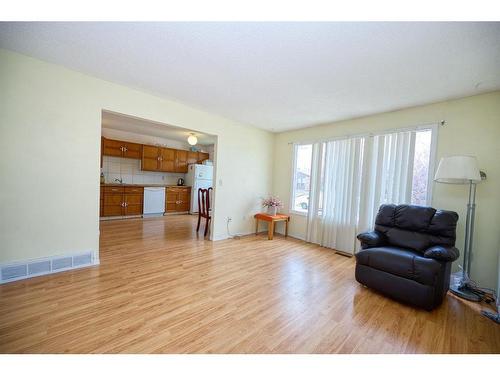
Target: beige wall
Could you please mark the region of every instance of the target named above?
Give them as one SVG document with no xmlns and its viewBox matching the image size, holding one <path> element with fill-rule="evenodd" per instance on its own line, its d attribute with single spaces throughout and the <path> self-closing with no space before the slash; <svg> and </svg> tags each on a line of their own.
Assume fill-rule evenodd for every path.
<svg viewBox="0 0 500 375">
<path fill-rule="evenodd" d="M 101 129 L 101 113 L 103 109 L 212 134 L 218 135 L 214 230 L 214 238 L 226 238 L 226 216 L 233 217 L 231 232 L 250 233 L 253 227 L 252 213 L 259 210 L 260 197 L 272 191 L 271 169 L 273 134 L 151 95 L 69 70 L 59 66 L 0 49 L 0 174 L 1 178 L 0 211 L 0 263 L 66 254 L 86 250 L 98 251 L 99 154 Z"/>
<path fill-rule="evenodd" d="M 481 95 L 361 118 L 277 134 L 275 138 L 274 183 L 274 192 L 284 200 L 287 210 L 289 205 L 292 162 L 292 142 L 363 133 L 429 123 L 445 119 L 447 124 L 438 130 L 437 161 L 444 155 L 465 154 L 477 156 L 481 169 L 487 173 L 489 179 L 478 186 L 477 199 L 476 226 L 474 242 L 474 254 L 471 276 L 485 286 L 496 288 L 498 278 L 498 257 L 500 245 L 500 91 Z M 433 199 L 432 203 L 434 207 L 458 211 L 460 218 L 458 230 L 457 248 L 463 249 L 463 243 L 467 190 L 467 186 L 455 185 L 434 184 Z M 306 219 L 302 216 L 293 215 L 290 225 L 290 234 L 300 238 L 305 237 Z"/>
<path fill-rule="evenodd" d="M 495 287 L 498 279 L 498 250 L 500 246 L 500 92 L 487 94 L 289 132 L 275 135 L 148 94 L 81 74 L 61 67 L 0 49 L 0 173 L 2 185 L 0 196 L 0 263 L 98 249 L 99 138 L 101 133 L 101 110 L 104 109 L 204 132 L 218 136 L 214 230 L 215 239 L 226 238 L 226 216 L 233 217 L 232 233 L 251 233 L 253 228 L 252 213 L 260 210 L 260 198 L 272 191 L 280 196 L 288 206 L 291 174 L 292 148 L 289 142 L 322 138 L 409 126 L 445 119 L 448 125 L 439 128 L 437 157 L 452 154 L 472 154 L 477 156 L 481 167 L 488 175 L 488 181 L 478 187 L 476 233 L 472 276 L 486 286 Z M 458 211 L 460 215 L 458 247 L 462 248 L 466 187 L 436 184 L 434 189 L 433 206 Z M 304 237 L 305 221 L 303 217 L 293 215 L 290 233 L 298 237 Z"/>
</svg>

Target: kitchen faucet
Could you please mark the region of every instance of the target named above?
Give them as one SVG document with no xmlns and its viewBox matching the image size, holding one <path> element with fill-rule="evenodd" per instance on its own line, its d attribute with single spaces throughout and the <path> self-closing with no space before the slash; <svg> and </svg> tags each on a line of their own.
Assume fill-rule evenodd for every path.
<svg viewBox="0 0 500 375">
<path fill-rule="evenodd" d="M 122 178 L 118 179 L 119 178 L 115 178 L 114 181 L 119 182 L 121 184 L 123 184 L 123 182 Z"/>
</svg>

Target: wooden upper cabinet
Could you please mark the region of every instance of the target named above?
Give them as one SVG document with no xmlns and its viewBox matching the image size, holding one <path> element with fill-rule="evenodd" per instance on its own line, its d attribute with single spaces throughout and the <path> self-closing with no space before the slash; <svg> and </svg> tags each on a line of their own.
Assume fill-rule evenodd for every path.
<svg viewBox="0 0 500 375">
<path fill-rule="evenodd" d="M 143 145 L 142 154 L 142 158 L 141 169 L 148 171 L 155 171 L 159 170 L 160 159 L 159 152 L 159 148 L 155 146 Z"/>
<path fill-rule="evenodd" d="M 103 160 L 104 144 L 104 137 L 101 136 L 101 144 L 100 161 L 100 166 L 102 169 L 103 165 Z"/>
<path fill-rule="evenodd" d="M 209 155 L 208 153 L 200 152 L 198 154 L 198 163 L 201 164 L 204 160 L 208 160 L 209 159 Z"/>
<path fill-rule="evenodd" d="M 143 145 L 142 154 L 142 170 L 151 171 L 172 172 L 176 172 L 176 150 L 174 149 L 159 147 L 155 146 Z"/>
<path fill-rule="evenodd" d="M 175 168 L 175 172 L 180 173 L 187 173 L 188 169 L 188 152 L 184 150 L 176 150 L 176 154 L 175 161 L 176 159 Z"/>
<path fill-rule="evenodd" d="M 202 152 L 195 152 L 184 150 L 179 150 L 165 147 L 161 147 L 149 145 L 144 145 L 135 143 L 109 139 L 101 137 L 101 155 L 137 159 L 141 159 L 141 169 L 145 171 L 153 171 L 179 173 L 188 173 L 188 164 L 200 164 L 205 160 L 209 159 L 209 154 Z"/>
<path fill-rule="evenodd" d="M 141 159 L 142 155 L 142 146 L 143 145 L 135 143 L 128 142 L 124 143 L 124 150 L 123 157 L 127 158 L 140 159 Z"/>
<path fill-rule="evenodd" d="M 163 147 L 159 148 L 160 152 L 159 156 L 160 158 L 160 162 L 159 171 L 166 172 L 175 172 L 176 170 L 175 166 L 176 162 L 175 158 L 176 154 L 176 150 L 175 149 L 165 148 L 161 148 Z"/>
<path fill-rule="evenodd" d="M 187 164 L 197 164 L 198 162 L 198 152 L 187 151 Z"/>
<path fill-rule="evenodd" d="M 109 139 L 102 137 L 102 154 L 106 156 L 122 157 L 129 158 L 137 159 L 141 159 L 142 145 L 137 143 L 115 140 Z"/>
<path fill-rule="evenodd" d="M 107 156 L 122 157 L 123 149 L 123 144 L 124 142 L 103 138 L 103 155 Z"/>
</svg>

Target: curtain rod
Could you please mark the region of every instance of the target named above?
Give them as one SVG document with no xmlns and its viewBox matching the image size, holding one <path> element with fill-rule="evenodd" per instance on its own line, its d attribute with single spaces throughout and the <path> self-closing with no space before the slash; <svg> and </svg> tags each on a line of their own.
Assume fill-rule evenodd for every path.
<svg viewBox="0 0 500 375">
<path fill-rule="evenodd" d="M 314 140 L 304 140 L 292 142 L 288 142 L 288 145 L 303 144 L 310 144 L 320 142 L 325 142 L 337 140 L 347 139 L 354 138 L 371 137 L 390 133 L 407 131 L 428 129 L 435 126 L 439 125 L 443 126 L 446 124 L 446 120 L 440 120 L 435 122 L 425 123 L 408 127 L 395 128 L 383 130 L 376 132 L 364 133 L 360 133 L 342 136 L 338 136 L 325 138 Z"/>
</svg>

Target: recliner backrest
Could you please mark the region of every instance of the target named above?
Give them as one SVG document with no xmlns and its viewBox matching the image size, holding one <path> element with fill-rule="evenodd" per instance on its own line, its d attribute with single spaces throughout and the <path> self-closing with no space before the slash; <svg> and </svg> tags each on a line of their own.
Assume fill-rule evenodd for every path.
<svg viewBox="0 0 500 375">
<path fill-rule="evenodd" d="M 455 211 L 437 210 L 431 207 L 427 207 L 411 205 L 403 205 L 383 204 L 380 208 L 375 221 L 375 230 L 384 234 L 389 245 L 411 249 L 422 252 L 432 246 L 438 245 L 443 246 L 454 246 L 456 238 L 456 226 L 458 219 L 458 215 Z"/>
</svg>

